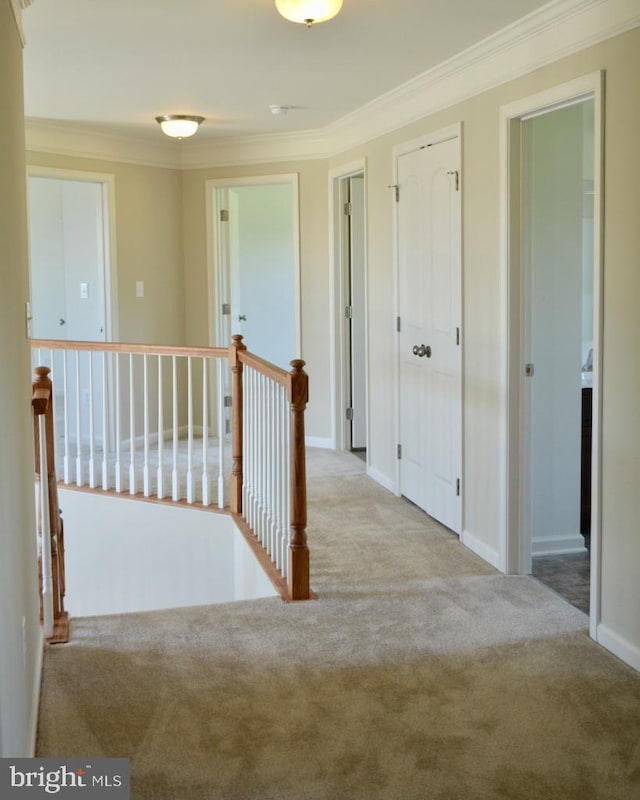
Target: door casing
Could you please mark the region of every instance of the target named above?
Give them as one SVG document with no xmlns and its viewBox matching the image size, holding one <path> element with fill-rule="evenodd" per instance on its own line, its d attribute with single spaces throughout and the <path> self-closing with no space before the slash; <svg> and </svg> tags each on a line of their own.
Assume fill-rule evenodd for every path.
<svg viewBox="0 0 640 800">
<path fill-rule="evenodd" d="M 603 259 L 602 225 L 603 203 L 603 119 L 604 75 L 596 72 L 502 107 L 500 111 L 500 202 L 502 313 L 503 327 L 501 361 L 504 378 L 503 403 L 504 471 L 500 481 L 504 505 L 500 543 L 500 569 L 509 574 L 528 574 L 530 567 L 530 543 L 526 539 L 525 514 L 531 503 L 530 492 L 528 454 L 523 446 L 529 433 L 525 428 L 528 419 L 520 412 L 523 406 L 522 373 L 523 332 L 521 313 L 523 282 L 520 247 L 521 237 L 521 162 L 520 141 L 522 120 L 588 99 L 594 100 L 594 277 L 592 458 L 590 634 L 596 639 L 600 615 L 601 509 L 601 471 L 602 449 L 601 419 L 602 399 L 602 323 L 603 298 L 602 285 Z"/>
</svg>

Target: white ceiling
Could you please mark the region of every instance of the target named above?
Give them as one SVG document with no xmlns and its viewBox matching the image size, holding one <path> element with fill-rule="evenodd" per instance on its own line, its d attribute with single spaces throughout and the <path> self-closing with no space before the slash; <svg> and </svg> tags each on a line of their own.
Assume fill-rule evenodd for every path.
<svg viewBox="0 0 640 800">
<path fill-rule="evenodd" d="M 37 0 L 22 12 L 27 44 L 24 51 L 25 110 L 28 117 L 82 124 L 132 136 L 162 138 L 155 116 L 167 113 L 192 113 L 206 117 L 197 139 L 320 129 L 548 3 L 544 0 L 344 0 L 343 10 L 334 20 L 309 28 L 286 21 L 277 13 L 273 0 Z M 273 116 L 268 109 L 272 103 L 295 107 L 285 116 Z"/>
</svg>

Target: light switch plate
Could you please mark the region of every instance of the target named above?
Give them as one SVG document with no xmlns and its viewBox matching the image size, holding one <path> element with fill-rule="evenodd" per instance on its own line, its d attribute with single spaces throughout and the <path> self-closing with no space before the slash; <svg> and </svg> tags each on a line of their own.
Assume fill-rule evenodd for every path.
<svg viewBox="0 0 640 800">
<path fill-rule="evenodd" d="M 142 281 L 137 281 L 136 284 L 136 297 L 140 298 L 144 297 L 144 282 Z"/>
<path fill-rule="evenodd" d="M 87 299 L 88 297 L 88 283 L 84 282 L 80 283 L 80 295 L 81 299 Z"/>
</svg>

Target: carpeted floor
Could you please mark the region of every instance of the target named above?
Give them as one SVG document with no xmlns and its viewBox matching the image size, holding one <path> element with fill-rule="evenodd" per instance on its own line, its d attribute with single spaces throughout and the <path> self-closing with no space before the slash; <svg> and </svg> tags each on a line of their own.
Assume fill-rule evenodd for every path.
<svg viewBox="0 0 640 800">
<path fill-rule="evenodd" d="M 131 759 L 132 797 L 148 800 L 617 800 L 640 799 L 640 676 L 587 638 L 587 616 L 531 578 L 503 577 L 459 544 L 457 538 L 405 501 L 394 497 L 365 477 L 363 463 L 352 455 L 309 451 L 309 535 L 316 602 L 287 605 L 277 599 L 72 621 L 72 641 L 46 650 L 38 749 L 39 756 L 126 756 Z"/>
</svg>

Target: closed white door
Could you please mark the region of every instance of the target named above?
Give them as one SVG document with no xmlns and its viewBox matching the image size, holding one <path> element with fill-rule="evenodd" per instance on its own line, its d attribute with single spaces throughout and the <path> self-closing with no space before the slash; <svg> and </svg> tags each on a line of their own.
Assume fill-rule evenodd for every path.
<svg viewBox="0 0 640 800">
<path fill-rule="evenodd" d="M 398 237 L 400 408 L 400 488 L 402 494 L 455 532 L 461 533 L 461 324 L 460 168 L 459 140 L 455 138 L 398 156 L 397 169 L 399 192 L 397 225 Z"/>
<path fill-rule="evenodd" d="M 29 200 L 32 331 L 34 338 L 97 341 L 106 341 L 105 280 L 105 252 L 104 235 L 106 227 L 103 210 L 103 186 L 98 182 L 29 176 Z"/>
<path fill-rule="evenodd" d="M 366 337 L 365 314 L 365 213 L 364 175 L 348 178 L 348 208 L 347 225 L 349 244 L 348 262 L 349 306 L 349 343 L 351 430 L 351 449 L 361 450 L 366 448 Z"/>
</svg>

